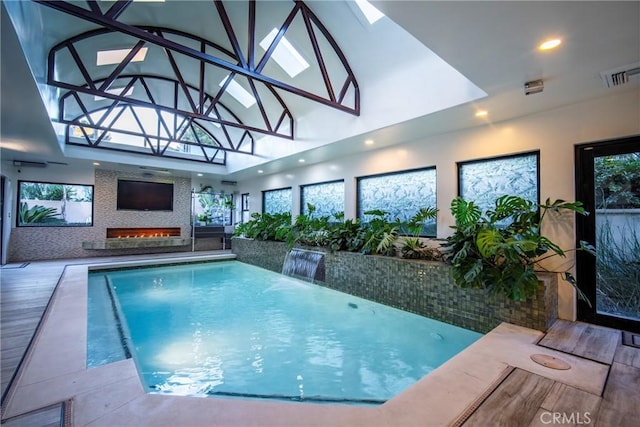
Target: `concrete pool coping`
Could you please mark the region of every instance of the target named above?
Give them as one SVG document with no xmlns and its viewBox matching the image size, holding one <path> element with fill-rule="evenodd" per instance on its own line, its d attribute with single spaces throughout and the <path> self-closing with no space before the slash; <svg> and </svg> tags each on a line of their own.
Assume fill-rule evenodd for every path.
<svg viewBox="0 0 640 427">
<path fill-rule="evenodd" d="M 282 426 L 296 425 L 339 426 L 347 425 L 386 426 L 435 426 L 452 424 L 514 366 L 597 395 L 602 392 L 608 371 L 608 366 L 535 345 L 545 333 L 509 324 L 503 323 L 456 356 L 397 396 L 380 406 L 357 406 L 214 398 L 180 397 L 145 393 L 132 359 L 86 370 L 87 273 L 89 269 L 176 263 L 175 258 L 134 261 L 79 265 L 67 265 L 37 334 L 16 377 L 5 403 L 4 418 L 10 418 L 63 401 L 71 400 L 72 425 L 115 426 L 133 425 Z M 529 358 L 536 352 L 561 358 L 573 365 L 570 370 L 556 371 L 537 364 Z M 218 259 L 230 259 L 230 255 L 220 255 Z"/>
</svg>

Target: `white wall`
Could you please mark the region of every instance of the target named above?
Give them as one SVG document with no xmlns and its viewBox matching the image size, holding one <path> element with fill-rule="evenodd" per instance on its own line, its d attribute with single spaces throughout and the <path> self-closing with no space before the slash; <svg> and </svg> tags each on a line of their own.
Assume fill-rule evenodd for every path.
<svg viewBox="0 0 640 427">
<path fill-rule="evenodd" d="M 293 190 L 292 212 L 295 217 L 299 212 L 299 185 L 339 179 L 345 180 L 345 216 L 353 219 L 356 215 L 356 178 L 360 176 L 432 166 L 437 168 L 438 237 L 447 237 L 454 222 L 449 210 L 450 201 L 457 196 L 457 169 L 456 162 L 495 156 L 540 150 L 540 198 L 575 200 L 574 165 L 574 146 L 578 144 L 640 134 L 640 101 L 637 92 L 615 93 L 608 97 L 562 108 L 514 120 L 477 127 L 473 129 L 435 136 L 334 161 L 301 167 L 285 172 L 244 181 L 237 186 L 240 193 L 250 193 L 250 212 L 261 212 L 261 191 L 291 186 Z M 547 221 L 544 232 L 564 248 L 574 247 L 575 234 L 573 220 L 557 223 Z M 562 319 L 575 319 L 575 293 L 570 285 L 562 282 L 559 289 L 559 313 Z M 554 260 L 547 267 L 557 269 L 572 268 L 574 258 L 570 256 L 565 260 Z"/>
</svg>

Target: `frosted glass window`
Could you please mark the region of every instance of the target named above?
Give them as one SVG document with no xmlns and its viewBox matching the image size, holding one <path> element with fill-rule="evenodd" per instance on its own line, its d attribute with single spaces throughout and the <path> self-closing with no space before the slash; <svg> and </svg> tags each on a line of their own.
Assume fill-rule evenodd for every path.
<svg viewBox="0 0 640 427">
<path fill-rule="evenodd" d="M 292 188 L 288 188 L 273 190 L 263 191 L 263 213 L 267 213 L 271 214 L 291 212 L 292 202 Z"/>
<path fill-rule="evenodd" d="M 468 201 L 472 201 L 483 210 L 494 208 L 496 199 L 504 195 L 514 195 L 522 197 L 535 203 L 539 203 L 539 152 L 460 163 L 459 164 L 459 195 Z"/>
<path fill-rule="evenodd" d="M 436 168 L 415 170 L 358 178 L 357 188 L 358 200 L 358 217 L 362 221 L 367 221 L 368 219 L 364 212 L 372 210 L 381 210 L 389 212 L 388 219 L 393 220 L 407 221 L 422 208 L 436 208 Z M 427 236 L 436 236 L 436 222 L 434 218 L 426 223 L 420 235 Z"/>
<path fill-rule="evenodd" d="M 344 212 L 344 181 L 340 181 L 328 182 L 301 186 L 301 213 L 308 214 L 307 204 L 312 204 L 316 209 L 313 217 L 321 217 L 326 216 L 330 217 L 334 214 Z"/>
</svg>

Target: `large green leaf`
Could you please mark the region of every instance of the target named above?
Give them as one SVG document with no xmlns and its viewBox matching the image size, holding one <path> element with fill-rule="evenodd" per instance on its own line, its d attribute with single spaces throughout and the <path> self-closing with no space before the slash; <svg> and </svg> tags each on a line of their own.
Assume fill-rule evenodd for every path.
<svg viewBox="0 0 640 427">
<path fill-rule="evenodd" d="M 503 238 L 499 230 L 494 228 L 490 228 L 486 229 L 482 229 L 478 231 L 476 239 L 476 244 L 480 253 L 482 257 L 486 258 L 490 258 L 496 255 L 497 252 L 500 248 L 503 242 Z"/>
<path fill-rule="evenodd" d="M 472 202 L 468 202 L 459 196 L 451 201 L 451 210 L 456 222 L 456 227 L 465 227 L 477 223 L 480 219 L 482 214 L 481 209 Z"/>
</svg>

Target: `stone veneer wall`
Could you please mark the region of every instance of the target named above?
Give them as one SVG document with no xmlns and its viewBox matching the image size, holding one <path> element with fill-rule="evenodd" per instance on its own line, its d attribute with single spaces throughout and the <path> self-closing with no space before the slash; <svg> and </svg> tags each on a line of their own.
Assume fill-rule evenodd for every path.
<svg viewBox="0 0 640 427">
<path fill-rule="evenodd" d="M 327 252 L 325 259 L 325 282 L 319 284 L 340 291 L 483 333 L 487 332 L 503 322 L 507 322 L 534 329 L 546 331 L 557 317 L 557 275 L 548 274 L 539 276 L 541 280 L 536 296 L 525 301 L 512 301 L 505 297 L 496 297 L 494 301 L 490 301 L 485 291 L 477 289 L 463 289 L 456 286 L 451 278 L 449 265 L 438 262 L 420 261 L 380 256 L 363 255 L 358 253 L 340 252 L 332 254 Z M 237 260 L 258 266 L 272 271 L 281 272 L 287 249 L 286 243 L 257 241 L 249 239 L 233 238 L 233 251 L 237 256 Z"/>
<path fill-rule="evenodd" d="M 182 238 L 189 238 L 191 231 L 190 217 L 191 207 L 191 182 L 190 178 L 173 177 L 168 179 L 144 177 L 140 174 L 97 169 L 95 173 L 94 192 L 93 226 L 89 227 L 16 227 L 11 230 L 8 262 L 17 262 L 37 260 L 139 254 L 184 251 L 191 251 L 191 245 L 171 247 L 121 249 L 105 250 L 90 250 L 82 248 L 82 242 L 106 240 L 106 228 L 141 227 L 180 227 Z M 154 212 L 118 211 L 116 207 L 117 183 L 118 178 L 174 183 L 174 204 L 172 212 Z"/>
</svg>

